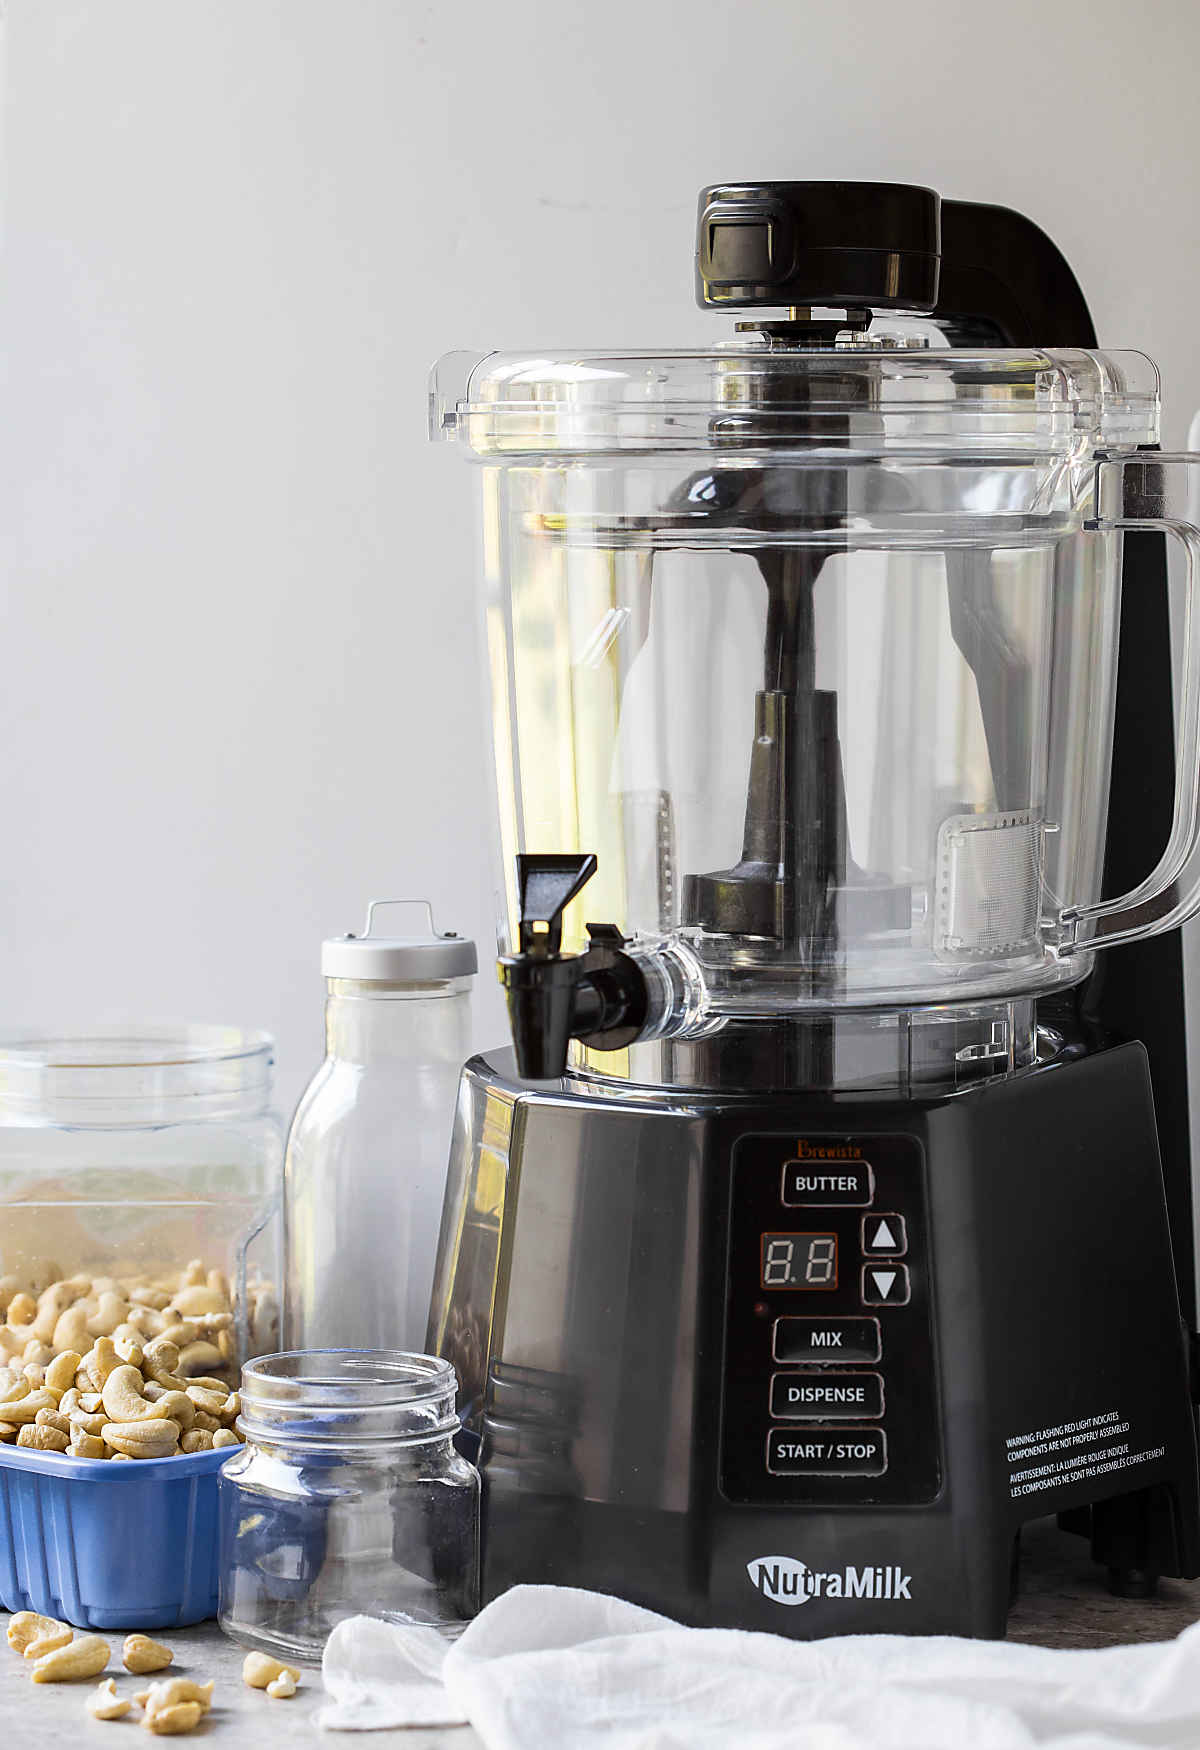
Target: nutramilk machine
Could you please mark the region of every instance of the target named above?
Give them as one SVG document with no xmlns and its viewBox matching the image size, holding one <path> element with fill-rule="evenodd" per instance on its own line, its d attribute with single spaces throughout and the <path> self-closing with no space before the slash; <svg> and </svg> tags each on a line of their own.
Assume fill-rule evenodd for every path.
<svg viewBox="0 0 1200 1750">
<path fill-rule="evenodd" d="M 1199 535 L 1183 511 L 1200 459 L 1158 453 L 1158 373 L 1140 353 L 1099 353 L 1080 288 L 1053 243 L 1023 216 L 896 185 L 768 182 L 713 185 L 699 200 L 698 301 L 730 318 L 707 349 L 453 355 L 434 377 L 434 424 L 479 464 L 498 793 L 507 864 L 505 982 L 515 1047 L 474 1058 L 463 1071 L 430 1334 L 457 1368 L 485 1479 L 484 1598 L 525 1580 L 609 1589 L 688 1621 L 810 1635 L 873 1630 L 1002 1635 L 1021 1523 L 1058 1513 L 1127 1591 L 1200 1569 L 1195 1425 L 1151 1074 L 1182 1263 L 1191 1257 L 1178 938 L 1127 948 L 1174 929 L 1198 907 Z M 1173 736 L 1165 577 L 1168 547 L 1183 559 L 1189 603 Z"/>
</svg>

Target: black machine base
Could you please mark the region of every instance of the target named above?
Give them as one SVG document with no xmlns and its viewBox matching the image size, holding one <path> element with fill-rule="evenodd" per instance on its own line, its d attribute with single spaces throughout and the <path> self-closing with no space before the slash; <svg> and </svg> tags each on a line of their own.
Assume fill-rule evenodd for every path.
<svg viewBox="0 0 1200 1750">
<path fill-rule="evenodd" d="M 1130 1043 L 1049 1064 L 949 1100 L 899 1104 L 802 1095 L 752 1099 L 688 1095 L 672 1105 L 596 1084 L 530 1087 L 481 1057 L 464 1071 L 494 1194 L 471 1199 L 493 1227 L 494 1269 L 480 1270 L 481 1247 L 459 1209 L 442 1347 L 483 1390 L 474 1408 L 485 1486 L 483 1597 L 520 1582 L 551 1582 L 611 1591 L 690 1623 L 765 1629 L 802 1637 L 873 1631 L 1003 1636 L 1009 1607 L 1014 1542 L 1024 1521 L 1051 1515 L 1091 1538 L 1094 1556 L 1126 1589 L 1200 1571 L 1196 1437 L 1145 1053 Z"/>
</svg>

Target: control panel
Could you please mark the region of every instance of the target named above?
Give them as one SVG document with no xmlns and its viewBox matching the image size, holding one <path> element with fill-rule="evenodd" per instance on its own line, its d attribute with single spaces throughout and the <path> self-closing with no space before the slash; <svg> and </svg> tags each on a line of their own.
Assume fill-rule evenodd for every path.
<svg viewBox="0 0 1200 1750">
<path fill-rule="evenodd" d="M 768 1504 L 921 1503 L 935 1499 L 941 1483 L 941 1451 L 931 1325 L 924 1164 L 921 1146 L 911 1135 L 752 1135 L 737 1140 L 732 1158 L 721 1464 L 721 1489 L 730 1500 Z"/>
</svg>

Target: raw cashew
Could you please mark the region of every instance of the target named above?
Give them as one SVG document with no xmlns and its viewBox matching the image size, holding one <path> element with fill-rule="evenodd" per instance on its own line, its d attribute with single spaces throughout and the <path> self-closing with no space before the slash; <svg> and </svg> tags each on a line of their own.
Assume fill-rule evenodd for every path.
<svg viewBox="0 0 1200 1750">
<path fill-rule="evenodd" d="M 266 1692 L 271 1698 L 282 1699 L 291 1698 L 296 1694 L 298 1685 L 296 1679 L 290 1671 L 285 1671 L 266 1685 Z"/>
<path fill-rule="evenodd" d="M 45 1376 L 46 1370 L 43 1365 L 28 1363 L 22 1367 L 22 1374 L 33 1389 L 42 1388 L 45 1384 Z"/>
<path fill-rule="evenodd" d="M 100 1294 L 96 1308 L 87 1319 L 87 1327 L 94 1337 L 109 1336 L 127 1319 L 130 1308 L 126 1300 L 115 1292 L 107 1291 Z"/>
<path fill-rule="evenodd" d="M 214 1433 L 221 1427 L 221 1423 L 217 1417 L 200 1410 L 195 1410 L 195 1416 L 193 1427 L 198 1430 L 204 1429 Z"/>
<path fill-rule="evenodd" d="M 232 1331 L 223 1329 L 218 1335 L 217 1344 L 223 1360 L 227 1363 L 232 1362 L 235 1356 L 236 1348 Z"/>
<path fill-rule="evenodd" d="M 192 1259 L 188 1264 L 183 1272 L 180 1284 L 181 1288 L 204 1284 L 206 1280 L 206 1273 L 202 1261 L 198 1259 Z"/>
<path fill-rule="evenodd" d="M 205 1429 L 191 1428 L 182 1434 L 180 1442 L 181 1450 L 185 1453 L 192 1453 L 204 1450 L 211 1450 L 214 1445 L 214 1433 Z"/>
<path fill-rule="evenodd" d="M 106 1424 L 101 1431 L 105 1442 L 130 1458 L 157 1458 L 167 1456 L 175 1450 L 181 1430 L 178 1423 L 168 1418 L 156 1418 Z"/>
<path fill-rule="evenodd" d="M 127 1423 L 165 1415 L 158 1404 L 149 1401 L 142 1396 L 143 1378 L 136 1366 L 124 1364 L 115 1368 L 105 1380 L 101 1397 L 110 1422 Z"/>
<path fill-rule="evenodd" d="M 299 1670 L 261 1652 L 249 1652 L 243 1662 L 243 1680 L 250 1688 L 263 1689 L 286 1672 L 298 1685 L 302 1676 Z"/>
<path fill-rule="evenodd" d="M 235 1391 L 230 1394 L 219 1413 L 220 1420 L 228 1426 L 232 1425 L 240 1414 L 241 1406 L 240 1394 Z"/>
<path fill-rule="evenodd" d="M 57 1408 L 57 1401 L 54 1395 L 48 1391 L 42 1389 L 31 1391 L 25 1396 L 13 1401 L 4 1402 L 0 1409 L 0 1413 L 7 1422 L 19 1425 L 35 1422 L 39 1410 Z"/>
<path fill-rule="evenodd" d="M 52 1428 L 69 1437 L 72 1426 L 68 1417 L 62 1414 L 60 1410 L 43 1409 L 38 1411 L 35 1420 L 36 1426 Z"/>
<path fill-rule="evenodd" d="M 145 1347 L 143 1358 L 143 1370 L 149 1378 L 169 1389 L 185 1390 L 188 1382 L 178 1377 L 177 1371 L 180 1357 L 178 1346 L 161 1335 Z"/>
<path fill-rule="evenodd" d="M 170 1304 L 171 1294 L 164 1290 L 158 1290 L 148 1286 L 136 1286 L 129 1291 L 129 1299 L 134 1305 L 160 1312 Z"/>
<path fill-rule="evenodd" d="M 27 1423 L 18 1429 L 17 1446 L 49 1452 L 65 1452 L 69 1444 L 69 1436 L 52 1427 L 41 1426 L 31 1423 Z"/>
<path fill-rule="evenodd" d="M 24 1658 L 28 1661 L 34 1661 L 46 1654 L 68 1644 L 73 1637 L 73 1631 L 68 1630 L 64 1636 L 63 1630 L 67 1625 L 61 1625 L 52 1632 L 42 1635 L 31 1641 L 24 1651 Z"/>
<path fill-rule="evenodd" d="M 146 1713 L 142 1724 L 155 1734 L 164 1735 L 173 1735 L 191 1732 L 197 1726 L 204 1711 L 197 1702 L 184 1702 L 157 1709 L 152 1713 Z"/>
<path fill-rule="evenodd" d="M 147 1306 L 135 1306 L 131 1309 L 127 1323 L 129 1327 L 139 1332 L 143 1344 L 149 1339 L 161 1333 L 165 1323 L 162 1314 Z"/>
<path fill-rule="evenodd" d="M 43 1655 L 34 1662 L 31 1676 L 35 1683 L 64 1681 L 97 1676 L 104 1670 L 110 1658 L 111 1650 L 107 1642 L 97 1635 L 85 1635 Z"/>
<path fill-rule="evenodd" d="M 148 1713 L 153 1713 L 165 1708 L 187 1703 L 197 1704 L 206 1713 L 211 1707 L 214 1679 L 202 1685 L 181 1677 L 154 1682 L 148 1689 L 135 1697 Z"/>
<path fill-rule="evenodd" d="M 9 1646 L 15 1651 L 23 1654 L 28 1646 L 42 1638 L 57 1636 L 56 1645 L 64 1645 L 73 1638 L 73 1630 L 65 1622 L 31 1611 L 21 1611 L 12 1615 L 7 1626 L 7 1638 Z"/>
<path fill-rule="evenodd" d="M 210 1342 L 201 1340 L 189 1343 L 181 1350 L 179 1365 L 182 1372 L 186 1375 L 194 1375 L 221 1364 L 222 1358 L 219 1348 Z"/>
<path fill-rule="evenodd" d="M 41 1343 L 37 1338 L 32 1338 L 26 1345 L 22 1353 L 22 1358 L 25 1365 L 31 1364 L 43 1367 L 54 1359 L 55 1352 L 49 1345 Z"/>
<path fill-rule="evenodd" d="M 170 1390 L 164 1392 L 154 1400 L 152 1406 L 154 1414 L 175 1420 L 185 1430 L 193 1426 L 197 1412 L 195 1406 L 189 1396 L 177 1390 Z"/>
<path fill-rule="evenodd" d="M 74 1350 L 81 1355 L 89 1349 L 91 1339 L 87 1324 L 87 1312 L 84 1304 L 79 1302 L 65 1310 L 57 1320 L 50 1340 L 53 1347 L 59 1351 Z"/>
<path fill-rule="evenodd" d="M 239 1437 L 232 1429 L 221 1428 L 212 1434 L 212 1442 L 214 1449 L 241 1444 Z"/>
<path fill-rule="evenodd" d="M 113 1338 L 115 1348 L 125 1362 L 140 1369 L 143 1358 L 143 1349 L 138 1333 L 134 1332 L 131 1327 L 120 1327 Z M 123 1330 L 129 1334 L 123 1335 Z"/>
<path fill-rule="evenodd" d="M 133 1704 L 131 1699 L 118 1697 L 114 1678 L 108 1678 L 101 1683 L 86 1703 L 87 1710 L 94 1717 L 100 1720 L 113 1720 L 121 1718 L 131 1710 Z"/>
<path fill-rule="evenodd" d="M 90 1280 L 83 1289 L 78 1291 L 75 1282 L 69 1280 L 53 1283 L 38 1296 L 35 1317 L 33 1321 L 34 1333 L 42 1342 L 51 1343 L 58 1320 L 63 1313 L 86 1293 L 90 1287 Z"/>
<path fill-rule="evenodd" d="M 167 1309 L 183 1318 L 195 1318 L 200 1315 L 210 1313 L 216 1314 L 229 1313 L 229 1299 L 219 1291 L 204 1285 L 193 1285 L 182 1289 L 177 1293 Z"/>
<path fill-rule="evenodd" d="M 128 1671 L 138 1675 L 145 1674 L 166 1668 L 173 1660 L 172 1650 L 141 1633 L 127 1635 L 122 1647 L 122 1661 Z M 193 1697 L 180 1697 L 177 1699 L 196 1699 Z"/>
<path fill-rule="evenodd" d="M 31 1389 L 29 1381 L 22 1375 L 18 1375 L 6 1383 L 0 1391 L 0 1409 L 24 1398 L 30 1394 Z"/>
<path fill-rule="evenodd" d="M 32 1325 L 37 1315 L 37 1304 L 28 1292 L 20 1292 L 13 1297 L 8 1306 L 7 1313 L 7 1323 L 10 1328 L 24 1328 Z"/>
<path fill-rule="evenodd" d="M 83 1357 L 76 1350 L 69 1348 L 56 1355 L 55 1359 L 46 1367 L 44 1382 L 47 1388 L 65 1393 L 73 1389 L 74 1377 Z"/>
<path fill-rule="evenodd" d="M 225 1305 L 230 1305 L 232 1297 L 228 1278 L 220 1269 L 211 1269 L 207 1275 L 207 1283 L 208 1287 L 220 1294 Z"/>
<path fill-rule="evenodd" d="M 12 1359 L 20 1355 L 24 1347 L 26 1339 L 19 1332 L 4 1324 L 0 1329 L 0 1352 Z"/>
<path fill-rule="evenodd" d="M 105 1459 L 107 1449 L 105 1441 L 97 1434 L 90 1433 L 79 1427 L 74 1427 L 68 1452 L 69 1456 L 82 1458 Z"/>
<path fill-rule="evenodd" d="M 113 1370 L 125 1364 L 117 1351 L 110 1337 L 102 1335 L 96 1341 L 84 1358 L 83 1364 L 94 1390 L 101 1391 L 108 1376 Z"/>
<path fill-rule="evenodd" d="M 68 1413 L 68 1419 L 72 1427 L 90 1436 L 99 1436 L 109 1419 L 103 1410 L 93 1413 L 86 1412 L 81 1409 L 75 1409 Z"/>
<path fill-rule="evenodd" d="M 0 1443 L 7 1443 L 15 1440 L 18 1430 L 17 1425 L 4 1421 L 0 1421 Z"/>
<path fill-rule="evenodd" d="M 227 1403 L 230 1393 L 224 1389 L 219 1392 L 199 1386 L 190 1382 L 186 1389 L 186 1394 L 194 1407 L 204 1411 L 211 1415 L 220 1416 Z"/>
</svg>

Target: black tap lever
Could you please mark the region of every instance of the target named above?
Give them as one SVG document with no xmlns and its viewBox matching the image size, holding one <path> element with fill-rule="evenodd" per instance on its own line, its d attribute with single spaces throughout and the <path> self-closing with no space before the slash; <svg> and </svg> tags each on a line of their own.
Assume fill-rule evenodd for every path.
<svg viewBox="0 0 1200 1750">
<path fill-rule="evenodd" d="M 562 912 L 597 870 L 597 859 L 594 853 L 521 855 L 516 857 L 519 913 L 519 942 L 521 952 L 543 956 L 558 955 L 561 947 Z"/>
<path fill-rule="evenodd" d="M 597 869 L 595 854 L 520 854 L 516 858 L 519 913 L 519 952 L 498 959 L 498 976 L 505 989 L 518 1072 L 524 1080 L 554 1079 L 565 1073 L 569 1040 L 573 1037 L 585 1038 L 602 1049 L 620 1049 L 637 1038 L 647 1013 L 647 988 L 639 966 L 623 951 L 624 939 L 614 925 L 588 925 L 590 948 L 585 954 L 562 954 L 562 912 Z"/>
</svg>

